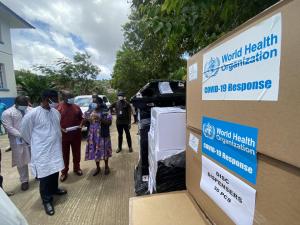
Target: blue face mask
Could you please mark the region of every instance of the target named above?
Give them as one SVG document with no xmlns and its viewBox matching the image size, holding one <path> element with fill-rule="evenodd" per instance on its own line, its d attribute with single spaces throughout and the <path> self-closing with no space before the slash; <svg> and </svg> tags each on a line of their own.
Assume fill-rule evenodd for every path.
<svg viewBox="0 0 300 225">
<path fill-rule="evenodd" d="M 71 99 L 67 99 L 67 103 L 70 104 L 74 104 L 75 100 L 74 98 L 69 98 Z"/>
<path fill-rule="evenodd" d="M 93 109 L 93 110 L 97 108 L 97 104 L 95 103 L 91 103 L 91 109 Z"/>
</svg>

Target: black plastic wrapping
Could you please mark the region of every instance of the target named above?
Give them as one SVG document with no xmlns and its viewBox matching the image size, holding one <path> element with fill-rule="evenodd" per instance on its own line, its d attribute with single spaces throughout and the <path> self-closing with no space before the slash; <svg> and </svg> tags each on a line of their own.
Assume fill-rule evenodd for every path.
<svg viewBox="0 0 300 225">
<path fill-rule="evenodd" d="M 156 177 L 156 189 L 157 193 L 169 192 L 174 191 L 185 190 L 186 188 L 185 175 L 186 174 L 185 169 L 185 152 L 183 152 L 176 155 L 170 157 L 164 160 L 158 162 L 158 167 Z"/>
<path fill-rule="evenodd" d="M 139 91 L 136 95 L 131 98 L 131 102 L 135 108 L 142 109 L 145 113 L 148 109 L 148 111 L 153 107 L 164 107 L 181 106 L 185 106 L 186 96 L 186 85 L 185 81 L 167 80 L 154 80 L 156 81 L 152 81 L 147 84 L 141 89 Z M 159 90 L 159 83 L 162 82 L 169 82 L 171 88 L 173 92 L 174 93 L 166 94 L 161 94 Z"/>
<path fill-rule="evenodd" d="M 149 170 L 148 153 L 148 133 L 150 129 L 150 125 L 142 127 L 145 129 L 141 129 L 139 130 L 140 138 L 140 161 L 142 169 L 142 175 L 149 175 Z"/>
<path fill-rule="evenodd" d="M 142 168 L 140 161 L 135 169 L 134 174 L 135 192 L 137 196 L 140 196 L 149 194 L 148 189 L 148 181 L 143 181 Z"/>
</svg>

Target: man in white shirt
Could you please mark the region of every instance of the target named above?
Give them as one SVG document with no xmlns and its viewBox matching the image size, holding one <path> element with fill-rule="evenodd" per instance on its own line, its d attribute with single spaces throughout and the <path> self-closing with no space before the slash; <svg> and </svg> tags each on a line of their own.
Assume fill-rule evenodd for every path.
<svg viewBox="0 0 300 225">
<path fill-rule="evenodd" d="M 40 182 L 40 194 L 42 199 L 46 214 L 53 216 L 55 212 L 53 204 L 53 195 L 64 195 L 68 191 L 58 188 L 58 181 L 59 173 L 64 167 L 64 163 L 62 153 L 62 142 L 61 137 L 62 137 L 60 125 L 60 113 L 55 108 L 58 102 L 58 93 L 53 90 L 45 90 L 42 95 L 42 105 L 29 111 L 29 113 L 24 116 L 21 127 L 21 133 L 24 140 L 31 145 L 31 160 L 32 172 L 35 177 L 39 178 Z"/>
<path fill-rule="evenodd" d="M 17 166 L 18 171 L 20 176 L 21 186 L 21 190 L 26 191 L 29 187 L 29 180 L 28 165 L 30 161 L 30 149 L 27 143 L 23 140 L 21 136 L 20 129 L 22 119 L 26 113 L 31 109 L 28 106 L 28 102 L 25 96 L 18 96 L 15 100 L 15 104 L 11 107 L 4 111 L 2 115 L 2 123 L 6 130 L 7 131 L 10 144 L 12 151 L 12 167 Z"/>
</svg>

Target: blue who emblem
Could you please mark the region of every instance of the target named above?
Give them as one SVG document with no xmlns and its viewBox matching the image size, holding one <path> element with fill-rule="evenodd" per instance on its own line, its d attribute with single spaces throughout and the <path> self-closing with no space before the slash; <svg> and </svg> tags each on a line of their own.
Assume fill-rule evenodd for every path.
<svg viewBox="0 0 300 225">
<path fill-rule="evenodd" d="M 216 76 L 219 70 L 220 65 L 220 61 L 218 57 L 211 57 L 211 59 L 206 62 L 204 69 L 204 74 L 206 78 L 210 78 L 211 77 Z"/>
<path fill-rule="evenodd" d="M 203 133 L 205 137 L 211 139 L 212 141 L 215 137 L 215 127 L 209 123 L 204 123 L 203 126 Z"/>
</svg>

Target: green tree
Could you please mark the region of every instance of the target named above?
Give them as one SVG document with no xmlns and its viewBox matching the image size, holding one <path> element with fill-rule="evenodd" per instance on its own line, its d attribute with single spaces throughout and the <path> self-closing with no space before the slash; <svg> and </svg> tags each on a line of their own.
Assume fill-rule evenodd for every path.
<svg viewBox="0 0 300 225">
<path fill-rule="evenodd" d="M 55 62 L 54 65 L 39 65 L 34 68 L 46 76 L 49 76 L 52 81 L 57 89 L 67 89 L 71 91 L 76 95 L 91 94 L 95 91 L 103 91 L 100 86 L 96 86 L 95 80 L 100 73 L 100 69 L 90 61 L 91 56 L 86 53 L 76 53 L 73 58 L 73 60 L 65 59 L 60 59 Z"/>
<path fill-rule="evenodd" d="M 29 96 L 32 102 L 32 103 L 37 104 L 39 103 L 41 99 L 41 95 L 42 91 L 46 89 L 53 88 L 55 86 L 47 76 L 40 76 L 31 72 L 27 70 L 16 70 L 15 73 L 17 86 L 19 86 L 20 87 L 23 94 Z"/>
</svg>

